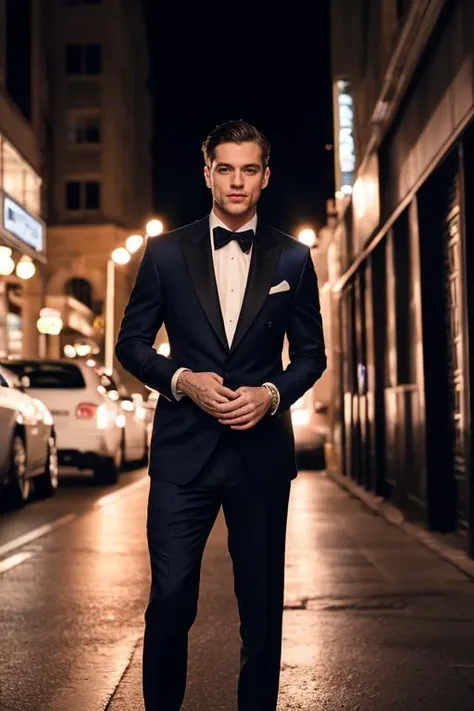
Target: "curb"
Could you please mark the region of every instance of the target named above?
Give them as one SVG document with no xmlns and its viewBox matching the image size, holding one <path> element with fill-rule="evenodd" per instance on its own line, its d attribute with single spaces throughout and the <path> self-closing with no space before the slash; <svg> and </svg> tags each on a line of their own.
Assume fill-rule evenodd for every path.
<svg viewBox="0 0 474 711">
<path fill-rule="evenodd" d="M 382 497 L 369 492 L 355 482 L 340 474 L 327 469 L 324 474 L 342 488 L 359 498 L 366 506 L 379 515 L 392 525 L 396 526 L 450 563 L 459 570 L 466 574 L 470 579 L 474 581 L 474 560 L 461 550 L 445 541 L 442 534 L 438 534 L 427 530 L 421 526 L 405 520 L 402 512 Z"/>
</svg>

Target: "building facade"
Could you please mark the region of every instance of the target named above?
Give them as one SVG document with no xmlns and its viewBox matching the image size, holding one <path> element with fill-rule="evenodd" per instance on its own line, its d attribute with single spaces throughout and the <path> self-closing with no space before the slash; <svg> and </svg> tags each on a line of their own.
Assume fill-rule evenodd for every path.
<svg viewBox="0 0 474 711">
<path fill-rule="evenodd" d="M 328 252 L 328 286 L 337 318 L 336 337 L 333 347 L 335 405 L 333 440 L 342 472 L 363 486 L 392 501 L 409 516 L 422 521 L 431 530 L 456 533 L 465 538 L 466 550 L 474 556 L 474 482 L 471 449 L 471 421 L 474 399 L 474 305 L 473 280 L 468 278 L 474 242 L 474 224 L 471 192 L 474 187 L 474 4 L 468 0 L 332 0 L 331 10 L 338 221 Z"/>
<path fill-rule="evenodd" d="M 0 128 L 0 358 L 21 355 L 38 356 L 44 344 L 36 328 L 36 322 L 45 301 L 46 266 L 46 209 L 45 190 L 48 86 L 46 76 L 45 27 L 40 0 L 0 0 Z"/>
<path fill-rule="evenodd" d="M 142 232 L 151 210 L 151 122 L 147 82 L 148 76 L 145 27 L 140 3 L 126 0 L 49 0 L 49 42 L 50 114 L 48 191 L 48 270 L 47 302 L 60 311 L 64 326 L 61 335 L 50 344 L 50 355 L 63 355 L 65 347 L 88 346 L 103 359 L 105 311 L 108 285 L 107 266 L 112 252 L 133 232 Z M 130 266 L 115 268 L 115 294 L 114 334 L 120 322 L 139 258 L 135 257 Z"/>
</svg>

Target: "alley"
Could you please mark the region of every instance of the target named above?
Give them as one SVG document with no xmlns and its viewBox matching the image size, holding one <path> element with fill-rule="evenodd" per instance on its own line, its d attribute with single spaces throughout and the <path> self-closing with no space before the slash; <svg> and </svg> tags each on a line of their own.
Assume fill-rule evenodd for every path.
<svg viewBox="0 0 474 711">
<path fill-rule="evenodd" d="M 465 575 L 360 503 L 323 474 L 304 471 L 293 484 L 288 531 L 287 582 L 280 711 L 410 711 L 469 711 L 474 705 L 474 587 Z M 143 471 L 128 475 L 115 491 L 82 490 L 79 504 L 72 484 L 59 492 L 54 518 L 72 517 L 53 531 L 11 551 L 0 562 L 20 553 L 31 555 L 0 575 L 0 625 L 1 711 L 134 711 L 142 708 L 140 686 L 142 615 L 148 592 L 148 564 L 144 528 L 148 482 Z M 209 541 L 203 567 L 199 615 L 191 635 L 189 681 L 184 711 L 233 711 L 238 661 L 238 624 L 224 522 L 219 518 Z M 42 513 L 52 502 L 36 502 L 22 512 L 6 514 L 2 530 L 25 536 L 27 518 L 40 522 Z M 9 546 L 4 532 L 1 550 Z"/>
</svg>

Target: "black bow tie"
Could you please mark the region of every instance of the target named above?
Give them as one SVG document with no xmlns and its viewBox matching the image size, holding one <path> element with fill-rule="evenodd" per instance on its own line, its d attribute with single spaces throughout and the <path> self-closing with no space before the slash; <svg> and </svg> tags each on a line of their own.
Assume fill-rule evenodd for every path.
<svg viewBox="0 0 474 711">
<path fill-rule="evenodd" d="M 248 253 L 250 251 L 254 238 L 254 231 L 251 229 L 239 232 L 233 232 L 222 227 L 218 226 L 213 229 L 213 234 L 214 246 L 216 250 L 221 248 L 230 242 L 235 239 L 238 243 L 244 253 Z"/>
</svg>

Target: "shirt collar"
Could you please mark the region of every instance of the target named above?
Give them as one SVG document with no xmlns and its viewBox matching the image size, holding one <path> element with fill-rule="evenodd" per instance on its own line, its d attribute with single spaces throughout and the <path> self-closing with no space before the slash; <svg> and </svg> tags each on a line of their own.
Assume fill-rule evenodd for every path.
<svg viewBox="0 0 474 711">
<path fill-rule="evenodd" d="M 222 227 L 227 230 L 230 230 L 217 216 L 213 210 L 212 210 L 209 217 L 209 224 L 211 235 L 214 228 L 218 226 Z M 257 222 L 257 213 L 249 221 L 239 228 L 236 232 L 240 232 L 251 229 L 255 232 L 253 233 L 256 234 Z"/>
</svg>

